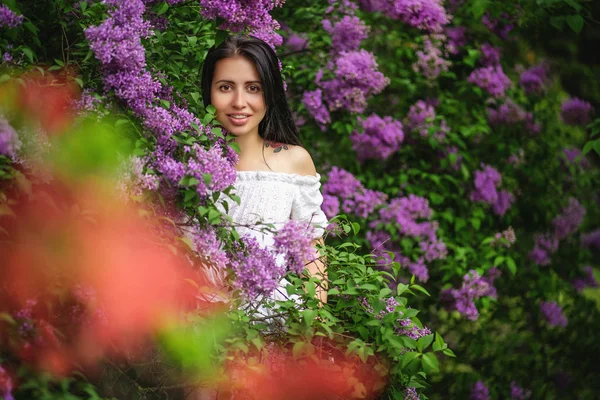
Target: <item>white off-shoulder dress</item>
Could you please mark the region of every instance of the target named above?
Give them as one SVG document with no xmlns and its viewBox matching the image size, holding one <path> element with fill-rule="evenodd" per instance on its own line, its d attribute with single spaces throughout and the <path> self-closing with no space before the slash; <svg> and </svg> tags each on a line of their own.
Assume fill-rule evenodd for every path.
<svg viewBox="0 0 600 400">
<path fill-rule="evenodd" d="M 321 191 L 320 175 L 311 176 L 269 171 L 237 171 L 237 177 L 235 185 L 235 193 L 240 199 L 240 205 L 228 198 L 222 201 L 227 203 L 227 209 L 221 203 L 217 204 L 220 211 L 230 217 L 235 228 L 240 235 L 250 235 L 256 238 L 263 247 L 271 247 L 274 242 L 274 231 L 279 229 L 290 220 L 304 221 L 313 226 L 312 232 L 306 232 L 313 239 L 317 239 L 323 236 L 328 220 L 321 208 L 323 197 Z M 284 300 L 288 298 L 285 287 L 289 282 L 283 278 L 270 298 L 274 300 Z M 273 226 L 265 230 L 269 225 Z M 277 260 L 283 262 L 281 258 Z"/>
</svg>

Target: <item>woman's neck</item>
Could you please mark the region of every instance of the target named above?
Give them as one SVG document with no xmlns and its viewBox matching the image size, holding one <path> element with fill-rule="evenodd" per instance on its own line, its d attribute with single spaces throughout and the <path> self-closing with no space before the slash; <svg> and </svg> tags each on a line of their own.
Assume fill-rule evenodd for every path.
<svg viewBox="0 0 600 400">
<path fill-rule="evenodd" d="M 240 149 L 240 160 L 243 159 L 250 160 L 256 158 L 262 159 L 262 151 L 264 144 L 264 140 L 257 134 L 250 134 L 236 137 L 235 141 L 238 145 Z"/>
</svg>

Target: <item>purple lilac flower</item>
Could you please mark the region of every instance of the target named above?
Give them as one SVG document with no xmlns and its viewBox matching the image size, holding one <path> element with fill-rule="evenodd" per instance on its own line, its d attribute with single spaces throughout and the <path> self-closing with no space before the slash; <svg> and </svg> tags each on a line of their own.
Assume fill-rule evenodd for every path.
<svg viewBox="0 0 600 400">
<path fill-rule="evenodd" d="M 507 160 L 508 163 L 513 165 L 513 166 L 517 167 L 521 165 L 525 162 L 525 153 L 523 149 L 519 148 L 520 149 L 517 149 L 515 153 L 511 154 Z"/>
<path fill-rule="evenodd" d="M 256 238 L 249 236 L 244 236 L 240 239 L 244 244 L 244 248 L 239 248 L 234 252 L 231 267 L 235 275 L 235 279 L 233 283 L 233 287 L 242 291 L 243 295 L 249 298 L 252 298 L 258 295 L 268 295 L 276 289 L 279 281 L 285 272 L 285 268 L 277 264 L 274 254 L 260 245 Z"/>
<path fill-rule="evenodd" d="M 471 194 L 471 201 L 482 201 L 490 204 L 495 204 L 498 200 L 498 193 L 496 188 L 501 184 L 502 177 L 498 170 L 491 166 L 482 164 L 483 169 L 475 171 L 475 177 L 474 179 L 475 189 Z"/>
<path fill-rule="evenodd" d="M 342 19 L 331 26 L 331 24 L 324 24 L 324 28 L 332 37 L 332 50 L 337 53 L 344 51 L 355 51 L 359 49 L 362 40 L 368 37 L 369 28 L 359 17 L 346 15 Z"/>
<path fill-rule="evenodd" d="M 450 167 L 456 171 L 458 171 L 462 162 L 463 158 L 461 154 L 458 152 L 458 148 L 455 146 L 448 146 L 445 151 L 444 155 L 448 158 L 451 164 Z M 452 156 L 450 155 L 456 155 L 454 156 L 450 157 Z"/>
<path fill-rule="evenodd" d="M 470 396 L 470 400 L 488 400 L 490 399 L 489 395 L 489 391 L 488 387 L 484 384 L 484 382 L 480 380 L 475 383 L 471 388 Z"/>
<path fill-rule="evenodd" d="M 201 196 L 205 196 L 214 191 L 221 191 L 234 184 L 236 180 L 236 171 L 227 158 L 223 156 L 223 149 L 218 145 L 213 146 L 211 149 L 207 150 L 195 143 L 192 149 L 195 156 L 188 161 L 186 174 L 198 180 L 197 191 Z M 206 181 L 207 174 L 211 176 L 208 183 Z"/>
<path fill-rule="evenodd" d="M 323 102 L 322 89 L 315 89 L 317 90 L 304 92 L 303 97 L 303 102 L 311 116 L 312 116 L 322 129 L 323 130 L 325 129 L 325 125 L 329 124 L 331 120 L 329 112 L 327 108 Z"/>
<path fill-rule="evenodd" d="M 419 394 L 418 393 L 414 387 L 407 387 L 404 392 L 404 400 L 419 400 L 420 398 Z"/>
<path fill-rule="evenodd" d="M 582 239 L 582 245 L 585 247 L 595 247 L 599 249 L 600 249 L 600 229 L 596 229 L 596 230 L 587 233 L 583 235 L 582 236 L 581 241 Z"/>
<path fill-rule="evenodd" d="M 543 235 L 539 234 L 534 237 L 535 244 L 534 248 L 529 254 L 530 259 L 538 265 L 542 266 L 549 265 L 551 261 L 551 256 L 558 248 L 559 244 L 559 240 L 555 236 L 546 234 Z"/>
<path fill-rule="evenodd" d="M 474 301 L 479 298 L 486 296 L 496 297 L 496 290 L 493 283 L 497 275 L 495 271 L 488 277 L 481 277 L 477 271 L 472 270 L 463 277 L 463 282 L 460 289 L 448 289 L 441 295 L 446 297 L 446 307 L 450 309 L 455 309 L 467 318 L 474 321 L 478 319 L 479 313 Z"/>
<path fill-rule="evenodd" d="M 0 364 L 0 394 L 4 400 L 15 400 L 12 394 L 13 386 L 12 378 L 4 368 Z"/>
<path fill-rule="evenodd" d="M 429 130 L 433 125 L 436 115 L 434 107 L 428 104 L 424 100 L 420 100 L 410 107 L 407 117 L 406 126 L 409 130 L 418 132 L 421 137 L 429 137 Z"/>
<path fill-rule="evenodd" d="M 374 210 L 378 206 L 383 204 L 388 197 L 384 193 L 364 188 L 360 191 L 356 192 L 353 199 L 345 199 L 342 205 L 343 212 L 352 213 L 361 218 L 367 218 Z"/>
<path fill-rule="evenodd" d="M 510 88 L 512 84 L 511 80 L 505 75 L 500 65 L 485 67 L 474 70 L 468 77 L 468 82 L 473 83 L 489 93 L 492 96 L 498 98 L 504 97 L 506 90 Z"/>
<path fill-rule="evenodd" d="M 561 118 L 564 123 L 568 125 L 575 126 L 583 126 L 587 125 L 590 121 L 593 108 L 591 104 L 585 101 L 578 98 L 573 98 L 562 103 L 561 108 Z"/>
<path fill-rule="evenodd" d="M 508 14 L 502 13 L 499 18 L 495 18 L 491 17 L 489 13 L 485 13 L 482 18 L 482 23 L 492 32 L 502 39 L 507 40 L 510 32 L 514 26 Z"/>
<path fill-rule="evenodd" d="M 299 52 L 305 50 L 309 48 L 309 43 L 307 39 L 297 34 L 291 34 L 285 42 L 285 45 L 290 52 Z"/>
<path fill-rule="evenodd" d="M 314 260 L 317 256 L 315 249 L 312 244 L 312 240 L 314 229 L 311 225 L 304 222 L 294 220 L 290 220 L 278 231 L 274 237 L 274 249 L 279 253 L 285 255 L 285 262 L 288 269 L 293 272 L 299 274 L 303 272 L 306 263 Z"/>
<path fill-rule="evenodd" d="M 581 224 L 586 213 L 585 207 L 582 206 L 576 198 L 569 198 L 568 204 L 562 211 L 562 213 L 553 219 L 552 223 L 554 227 L 554 235 L 557 239 L 561 240 L 577 230 Z"/>
<path fill-rule="evenodd" d="M 521 387 L 514 381 L 513 380 L 510 384 L 510 398 L 513 400 L 525 400 L 531 397 L 531 390 L 526 390 Z"/>
<path fill-rule="evenodd" d="M 376 10 L 381 12 L 393 19 L 398 19 L 411 26 L 429 32 L 441 32 L 444 26 L 448 24 L 450 18 L 439 0 L 378 0 L 375 5 Z"/>
<path fill-rule="evenodd" d="M 517 104 L 511 99 L 507 98 L 505 102 L 496 109 L 488 108 L 489 121 L 492 126 L 507 125 L 511 125 L 523 123 L 526 130 L 532 133 L 538 133 L 540 129 L 539 124 L 535 123 L 533 114 L 525 111 L 521 106 Z"/>
<path fill-rule="evenodd" d="M 345 109 L 352 113 L 359 113 L 364 111 L 366 107 L 368 99 L 374 95 L 379 93 L 391 82 L 382 73 L 377 70 L 378 66 L 373 54 L 364 50 L 358 51 L 340 52 L 334 63 L 334 67 L 335 78 L 330 81 L 319 82 L 324 92 L 325 99 L 331 111 Z"/>
<path fill-rule="evenodd" d="M 412 66 L 414 71 L 421 74 L 429 80 L 434 80 L 442 73 L 447 71 L 451 65 L 450 61 L 444 58 L 445 55 L 442 49 L 445 39 L 444 35 L 433 35 L 424 38 L 423 49 L 416 52 L 418 59 Z"/>
<path fill-rule="evenodd" d="M 505 190 L 501 190 L 498 194 L 497 200 L 492 206 L 493 211 L 496 215 L 503 216 L 506 212 L 511 206 L 515 199 L 513 194 Z"/>
<path fill-rule="evenodd" d="M 548 65 L 545 63 L 541 63 L 523 72 L 520 76 L 519 83 L 527 94 L 541 94 L 545 88 L 545 86 L 548 80 Z"/>
<path fill-rule="evenodd" d="M 446 27 L 445 34 L 448 39 L 447 49 L 449 53 L 455 55 L 459 53 L 459 49 L 467 44 L 466 33 L 467 30 L 466 27 L 456 26 L 458 27 Z"/>
<path fill-rule="evenodd" d="M 340 210 L 340 202 L 338 197 L 327 194 L 323 194 L 323 202 L 321 208 L 327 217 L 330 219 L 337 215 Z"/>
<path fill-rule="evenodd" d="M 134 156 L 129 161 L 127 166 L 128 170 L 126 175 L 126 188 L 125 192 L 135 196 L 141 195 L 143 190 L 154 191 L 158 189 L 159 183 L 158 175 L 148 173 L 145 169 L 146 164 L 148 164 L 148 159 Z"/>
<path fill-rule="evenodd" d="M 505 247 L 510 248 L 512 244 L 516 243 L 516 236 L 513 228 L 510 226 L 505 230 L 495 234 L 494 239 L 490 244 L 490 246 L 495 246 L 498 242 Z"/>
<path fill-rule="evenodd" d="M 22 24 L 24 19 L 23 15 L 18 15 L 10 9 L 5 5 L 0 5 L 0 28 L 8 27 L 9 28 L 14 28 Z"/>
<path fill-rule="evenodd" d="M 590 266 L 583 267 L 584 275 L 582 278 L 577 278 L 572 282 L 573 286 L 577 292 L 581 292 L 584 288 L 598 288 L 598 282 L 595 277 L 593 273 L 593 268 Z"/>
<path fill-rule="evenodd" d="M 407 336 L 417 340 L 421 337 L 432 333 L 430 329 L 426 327 L 420 328 L 409 318 L 402 318 L 403 314 L 400 310 L 397 312 L 402 316 L 395 322 L 399 325 L 396 325 L 395 332 L 398 335 Z M 386 308 L 380 311 L 378 314 L 374 314 L 374 310 L 365 298 L 361 298 L 361 304 L 365 307 L 366 311 L 374 315 L 377 319 L 381 320 L 388 314 L 394 312 L 399 304 L 395 298 L 390 297 L 385 300 Z"/>
<path fill-rule="evenodd" d="M 15 157 L 17 152 L 21 147 L 21 143 L 18 137 L 18 134 L 8 122 L 8 121 L 0 117 L 0 155 L 6 156 L 10 158 Z"/>
<path fill-rule="evenodd" d="M 251 34 L 269 43 L 273 47 L 282 45 L 282 37 L 275 33 L 280 27 L 270 14 L 273 8 L 282 6 L 285 0 L 256 0 L 249 2 L 241 0 L 200 0 L 201 12 L 203 17 L 211 19 L 221 18 L 225 22 L 219 27 L 222 29 L 228 29 L 234 32 L 241 32 L 248 28 Z"/>
<path fill-rule="evenodd" d="M 9 63 L 13 61 L 13 56 L 8 52 L 4 52 L 2 55 L 2 61 L 6 63 Z"/>
<path fill-rule="evenodd" d="M 207 262 L 218 268 L 225 268 L 229 262 L 229 258 L 227 254 L 223 249 L 221 244 L 217 236 L 217 233 L 215 229 L 211 227 L 196 227 L 195 231 L 193 234 L 193 241 L 200 256 Z"/>
<path fill-rule="evenodd" d="M 81 94 L 80 98 L 77 100 L 73 106 L 74 109 L 82 113 L 87 112 L 91 112 L 97 109 L 98 105 L 102 102 L 96 97 L 95 97 L 93 92 L 89 89 L 85 89 Z"/>
<path fill-rule="evenodd" d="M 394 153 L 399 150 L 400 145 L 405 137 L 402 128 L 402 123 L 388 116 L 382 118 L 375 114 L 373 114 L 365 119 L 359 119 L 363 129 L 362 133 L 355 131 L 350 137 L 355 151 L 360 162 L 370 159 L 375 159 L 380 160 L 389 158 Z"/>
<path fill-rule="evenodd" d="M 482 64 L 486 67 L 495 66 L 500 64 L 500 48 L 495 47 L 488 43 L 484 43 L 481 47 L 480 50 L 482 54 L 480 59 Z"/>
<path fill-rule="evenodd" d="M 352 198 L 355 192 L 356 192 L 363 187 L 359 180 L 354 177 L 351 173 L 343 169 L 334 166 L 328 174 L 328 181 L 323 186 L 323 193 L 339 197 L 343 199 Z"/>
<path fill-rule="evenodd" d="M 583 156 L 580 150 L 572 147 L 568 147 L 563 149 L 563 154 L 564 152 L 565 157 L 569 164 L 575 164 L 578 158 L 580 158 L 578 164 L 581 168 L 587 169 L 591 167 L 591 166 L 587 158 Z"/>
<path fill-rule="evenodd" d="M 565 327 L 567 326 L 568 321 L 566 317 L 563 312 L 562 308 L 555 302 L 542 302 L 540 305 L 540 309 L 544 317 L 550 325 L 556 327 L 556 326 Z"/>
</svg>

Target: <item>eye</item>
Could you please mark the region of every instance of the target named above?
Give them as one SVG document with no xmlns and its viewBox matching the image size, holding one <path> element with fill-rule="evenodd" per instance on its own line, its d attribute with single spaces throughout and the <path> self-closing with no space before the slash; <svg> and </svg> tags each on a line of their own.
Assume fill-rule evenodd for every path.
<svg viewBox="0 0 600 400">
<path fill-rule="evenodd" d="M 219 86 L 219 89 L 222 91 L 229 91 L 227 90 L 231 89 L 231 85 L 227 84 L 223 84 Z"/>
<path fill-rule="evenodd" d="M 249 87 L 248 85 L 248 90 L 252 93 L 257 93 L 261 91 L 261 88 L 259 86 L 255 85 L 250 85 Z"/>
</svg>

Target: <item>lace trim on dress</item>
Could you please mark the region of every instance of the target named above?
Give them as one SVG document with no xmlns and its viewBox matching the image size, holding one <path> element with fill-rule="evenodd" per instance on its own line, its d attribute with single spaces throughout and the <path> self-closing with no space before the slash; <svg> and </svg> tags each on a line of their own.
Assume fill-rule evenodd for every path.
<svg viewBox="0 0 600 400">
<path fill-rule="evenodd" d="M 317 173 L 315 176 L 271 171 L 237 171 L 237 181 L 276 181 L 301 185 L 313 185 L 320 182 L 321 175 Z"/>
</svg>

